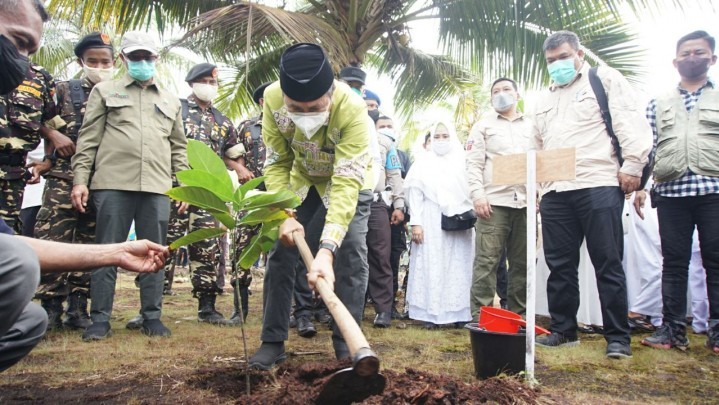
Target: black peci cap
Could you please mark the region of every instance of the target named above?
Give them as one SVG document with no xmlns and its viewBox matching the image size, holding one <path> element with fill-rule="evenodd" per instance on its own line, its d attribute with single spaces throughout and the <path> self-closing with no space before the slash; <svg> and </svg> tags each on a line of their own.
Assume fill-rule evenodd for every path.
<svg viewBox="0 0 719 405">
<path fill-rule="evenodd" d="M 350 66 L 343 68 L 340 72 L 339 79 L 344 80 L 348 82 L 351 81 L 355 81 L 359 82 L 364 85 L 365 84 L 366 74 L 363 70 L 357 67 Z"/>
<path fill-rule="evenodd" d="M 253 93 L 253 100 L 256 104 L 260 104 L 260 99 L 264 97 L 264 91 L 266 87 L 273 83 L 274 82 L 270 81 L 262 84 L 255 89 Z"/>
<path fill-rule="evenodd" d="M 283 54 L 280 61 L 280 83 L 283 93 L 293 100 L 303 102 L 317 100 L 330 89 L 334 80 L 334 75 L 332 69 L 323 49 L 319 45 L 308 43 L 301 43 L 289 47 Z"/>
<path fill-rule="evenodd" d="M 74 53 L 78 58 L 82 58 L 82 56 L 87 49 L 94 48 L 109 48 L 114 57 L 114 48 L 108 34 L 96 32 L 85 36 L 77 43 L 74 49 Z"/>
<path fill-rule="evenodd" d="M 217 78 L 218 74 L 217 66 L 209 63 L 200 63 L 191 68 L 187 75 L 185 79 L 186 82 L 190 83 L 198 79 L 208 76 L 212 76 L 213 78 Z"/>
</svg>

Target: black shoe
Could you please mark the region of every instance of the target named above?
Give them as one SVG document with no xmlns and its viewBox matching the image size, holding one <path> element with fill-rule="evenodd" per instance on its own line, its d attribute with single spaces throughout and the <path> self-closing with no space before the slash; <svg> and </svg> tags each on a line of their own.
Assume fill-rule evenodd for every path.
<svg viewBox="0 0 719 405">
<path fill-rule="evenodd" d="M 566 336 L 561 333 L 557 332 L 553 332 L 548 335 L 542 336 L 536 339 L 536 345 L 544 347 L 554 348 L 561 347 L 569 347 L 576 346 L 580 344 L 580 340 L 576 337 L 570 337 Z"/>
<path fill-rule="evenodd" d="M 296 328 L 298 324 L 297 320 L 294 315 L 290 315 L 289 322 L 289 328 L 291 329 Z"/>
<path fill-rule="evenodd" d="M 84 332 L 82 335 L 82 340 L 86 342 L 98 340 L 102 340 L 112 335 L 111 327 L 109 322 L 93 322 Z"/>
<path fill-rule="evenodd" d="M 671 348 L 676 348 L 682 351 L 688 350 L 689 342 L 686 336 L 686 328 L 684 325 L 677 322 L 664 322 L 665 323 L 649 337 L 642 339 L 641 344 L 649 347 L 667 350 Z"/>
<path fill-rule="evenodd" d="M 83 292 L 73 292 L 68 297 L 68 307 L 66 313 L 66 318 L 63 324 L 64 327 L 76 330 L 86 330 L 92 323 L 87 312 L 87 295 Z"/>
<path fill-rule="evenodd" d="M 439 329 L 439 325 L 436 324 L 431 322 L 422 322 L 422 328 L 428 330 L 432 330 Z"/>
<path fill-rule="evenodd" d="M 393 306 L 392 309 L 392 313 L 391 318 L 395 320 L 404 320 L 408 319 L 405 312 L 404 314 L 399 312 L 396 307 L 397 306 Z"/>
<path fill-rule="evenodd" d="M 62 319 L 62 315 L 64 311 L 63 306 L 63 297 L 54 297 L 47 299 L 41 299 L 41 305 L 46 312 L 48 317 L 46 332 L 53 330 L 61 330 L 63 326 Z"/>
<path fill-rule="evenodd" d="M 322 324 L 329 325 L 332 321 L 332 317 L 328 310 L 326 309 L 322 309 L 315 312 L 315 320 L 318 322 Z"/>
<path fill-rule="evenodd" d="M 171 336 L 171 331 L 167 328 L 163 324 L 160 319 L 152 319 L 148 320 L 144 320 L 142 324 L 141 333 L 142 333 L 148 336 L 168 337 Z"/>
<path fill-rule="evenodd" d="M 632 358 L 632 354 L 631 349 L 629 344 L 620 342 L 611 342 L 607 345 L 606 354 L 607 357 L 613 359 Z"/>
<path fill-rule="evenodd" d="M 249 364 L 250 368 L 262 370 L 269 370 L 273 367 L 285 361 L 286 357 L 284 346 L 284 342 L 263 342 L 257 352 L 249 358 Z"/>
<path fill-rule="evenodd" d="M 307 316 L 301 316 L 297 318 L 297 328 L 299 336 L 307 338 L 310 338 L 316 335 L 317 331 L 314 325 Z"/>
<path fill-rule="evenodd" d="M 198 306 L 198 322 L 202 322 L 217 325 L 222 325 L 227 323 L 227 322 L 223 315 L 215 309 L 216 295 L 209 296 L 200 296 Z"/>
<path fill-rule="evenodd" d="M 391 326 L 391 312 L 381 312 L 376 314 L 376 316 L 374 320 L 374 327 L 381 328 L 387 328 Z"/>
<path fill-rule="evenodd" d="M 338 360 L 349 359 L 351 356 L 349 349 L 345 341 L 333 341 L 333 346 L 335 351 L 336 359 Z"/>
<path fill-rule="evenodd" d="M 142 328 L 142 325 L 144 321 L 143 316 L 139 314 L 129 320 L 125 325 L 126 329 L 133 330 L 138 330 Z"/>
</svg>

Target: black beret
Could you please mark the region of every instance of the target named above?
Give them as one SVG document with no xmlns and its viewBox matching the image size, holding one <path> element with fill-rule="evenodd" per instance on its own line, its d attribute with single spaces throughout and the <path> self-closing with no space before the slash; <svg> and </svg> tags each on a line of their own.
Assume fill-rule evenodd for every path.
<svg viewBox="0 0 719 405">
<path fill-rule="evenodd" d="M 211 76 L 216 79 L 218 75 L 217 67 L 215 65 L 208 63 L 200 63 L 191 68 L 187 75 L 185 79 L 186 82 L 193 82 L 193 81 L 204 77 Z"/>
<path fill-rule="evenodd" d="M 340 72 L 339 79 L 347 81 L 357 81 L 365 85 L 366 74 L 363 70 L 357 67 L 350 66 L 343 68 Z"/>
<path fill-rule="evenodd" d="M 307 43 L 301 43 L 292 46 L 283 53 L 280 62 L 280 83 L 283 93 L 293 100 L 303 102 L 317 100 L 331 88 L 334 80 L 334 75 L 330 63 L 321 47 L 315 44 Z"/>
<path fill-rule="evenodd" d="M 262 84 L 255 89 L 253 93 L 253 99 L 256 104 L 260 104 L 260 100 L 264 95 L 264 91 L 266 87 L 273 83 L 274 82 L 270 81 Z"/>
<path fill-rule="evenodd" d="M 114 49 L 111 41 L 109 35 L 102 33 L 96 32 L 85 36 L 77 43 L 74 49 L 74 53 L 78 58 L 82 58 L 83 53 L 88 49 L 93 48 L 109 48 L 114 57 Z"/>
</svg>

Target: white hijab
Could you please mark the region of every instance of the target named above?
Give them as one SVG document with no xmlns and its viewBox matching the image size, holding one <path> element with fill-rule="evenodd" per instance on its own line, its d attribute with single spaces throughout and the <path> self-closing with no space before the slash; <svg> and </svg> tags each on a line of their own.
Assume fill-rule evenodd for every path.
<svg viewBox="0 0 719 405">
<path fill-rule="evenodd" d="M 473 209 L 473 205 L 470 199 L 465 167 L 465 152 L 457 137 L 453 126 L 442 122 L 438 122 L 432 126 L 431 134 L 432 142 L 435 143 L 434 136 L 440 125 L 446 127 L 449 133 L 450 151 L 443 155 L 437 155 L 432 147 L 421 159 L 417 159 L 410 169 L 404 182 L 405 189 L 415 188 L 421 191 L 425 197 L 439 205 L 442 213 L 448 216 L 456 215 Z M 407 203 L 412 204 L 411 200 Z"/>
</svg>

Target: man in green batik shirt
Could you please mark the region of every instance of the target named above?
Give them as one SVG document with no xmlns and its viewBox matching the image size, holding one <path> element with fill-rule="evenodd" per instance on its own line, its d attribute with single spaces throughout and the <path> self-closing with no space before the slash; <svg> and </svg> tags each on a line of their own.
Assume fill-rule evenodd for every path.
<svg viewBox="0 0 719 405">
<path fill-rule="evenodd" d="M 263 137 L 268 150 L 265 171 L 267 189 L 272 192 L 288 187 L 304 200 L 297 210 L 297 217 L 286 220 L 280 228 L 280 239 L 269 253 L 264 282 L 264 296 L 262 346 L 250 359 L 250 367 L 267 370 L 286 359 L 284 341 L 288 336 L 288 323 L 297 263 L 300 259 L 292 235 L 296 231 L 306 238 L 315 258 L 308 271 L 308 280 L 312 288 L 319 276 L 335 286 L 335 292 L 358 323 L 361 319 L 368 277 L 366 234 L 373 186 L 370 171 L 369 129 L 365 104 L 346 84 L 335 81 L 329 60 L 320 46 L 304 43 L 292 46 L 283 53 L 280 63 L 280 82 L 270 85 L 264 92 Z M 335 324 L 332 337 L 336 358 L 350 357 L 349 349 Z"/>
</svg>

